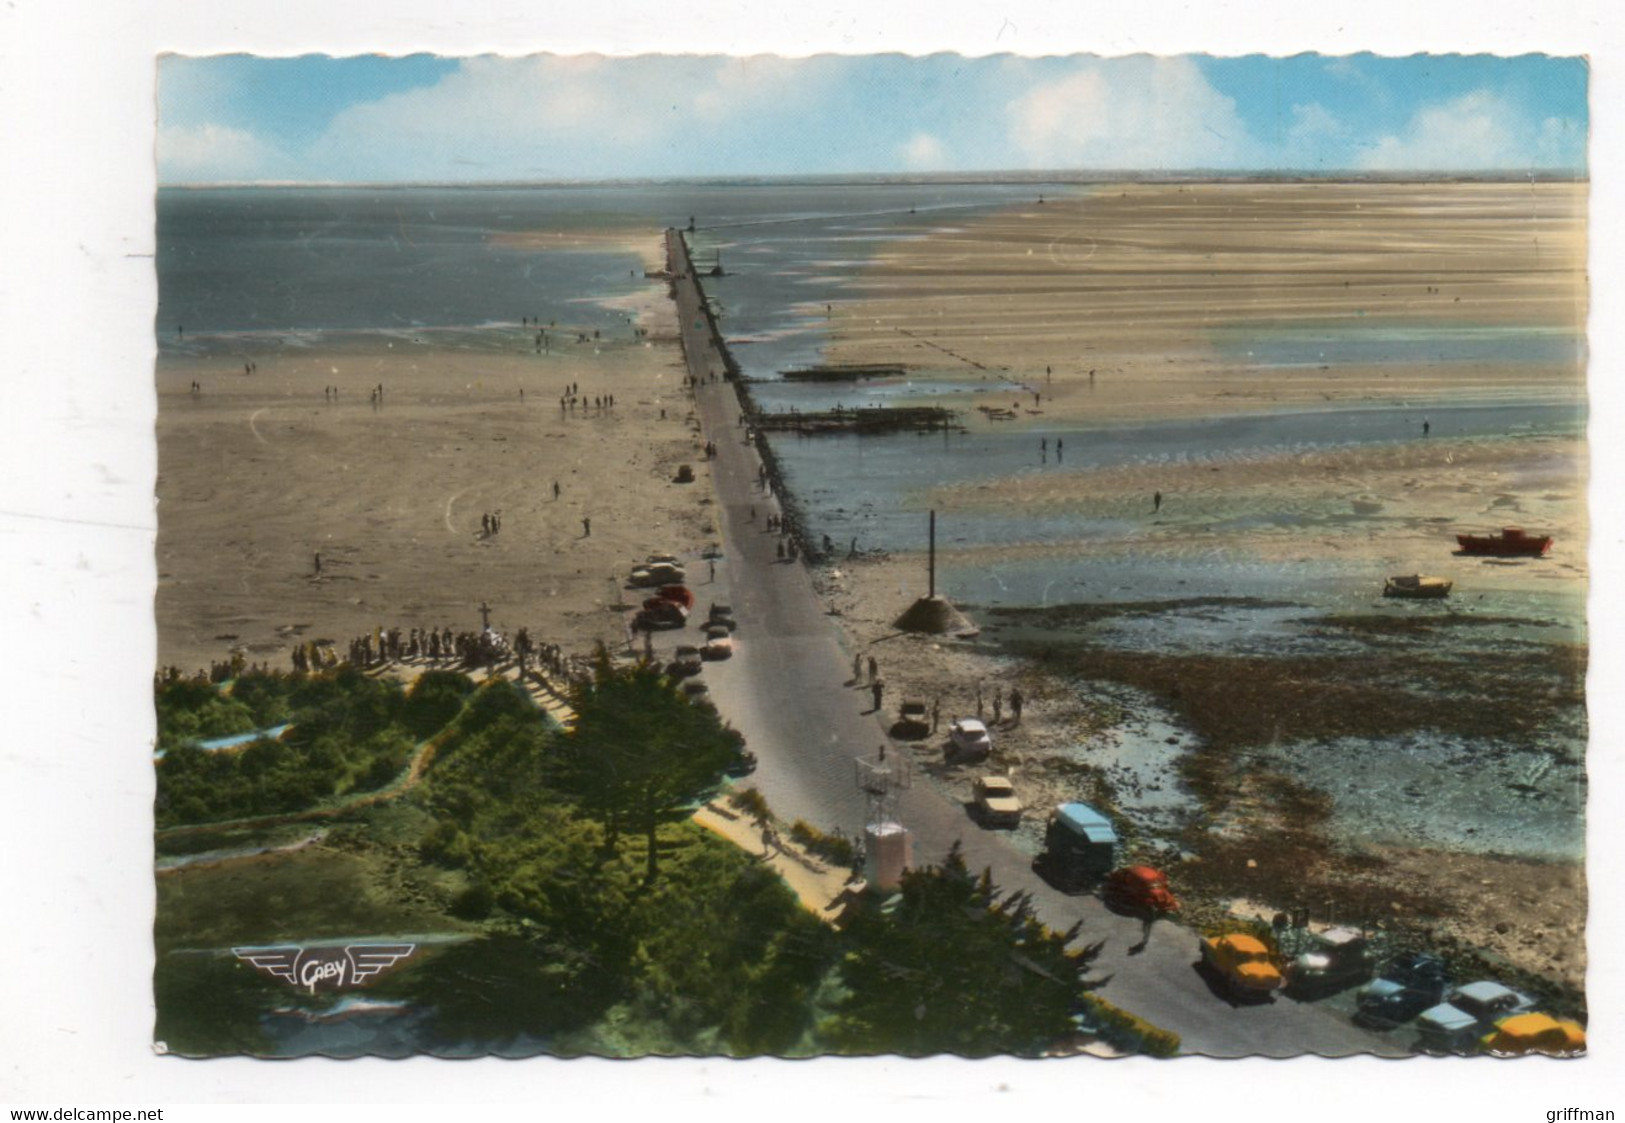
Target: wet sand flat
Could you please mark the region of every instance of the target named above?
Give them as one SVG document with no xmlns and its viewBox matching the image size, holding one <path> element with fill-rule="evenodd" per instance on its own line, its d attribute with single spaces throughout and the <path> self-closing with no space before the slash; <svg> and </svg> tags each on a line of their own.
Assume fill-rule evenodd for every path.
<svg viewBox="0 0 1625 1123">
<path fill-rule="evenodd" d="M 1580 398 L 1584 379 L 1569 342 L 1584 331 L 1587 186 L 1561 183 L 1441 183 L 1253 183 L 1104 185 L 978 219 L 885 249 L 853 282 L 860 299 L 841 307 L 832 320 L 832 361 L 906 364 L 920 379 L 940 375 L 985 386 L 1012 380 L 1042 394 L 1028 418 L 1046 423 L 1177 416 L 1312 404 L 1472 398 Z M 1552 337 L 1547 361 L 1524 361 L 1496 344 L 1498 333 Z M 1473 337 L 1483 345 L 1440 358 L 1425 338 L 1443 333 Z"/>
<path fill-rule="evenodd" d="M 1584 912 L 1579 865 L 1424 840 L 1377 840 L 1328 815 L 1337 800 L 1268 763 L 1268 737 L 1235 756 L 1205 754 L 1202 732 L 1174 716 L 1202 691 L 1220 699 L 1234 681 L 1238 719 L 1266 718 L 1275 701 L 1242 698 L 1249 659 L 1270 659 L 1270 637 L 1248 637 L 1242 648 L 1113 649 L 1111 635 L 1172 635 L 1205 598 L 1269 597 L 1310 633 L 1269 665 L 1316 712 L 1358 692 L 1316 657 L 1362 651 L 1370 666 L 1433 670 L 1476 691 L 1492 687 L 1498 661 L 1481 655 L 1496 627 L 1555 677 L 1556 742 L 1514 751 L 1584 754 L 1583 710 L 1564 695 L 1585 645 L 1587 445 L 1578 433 L 1524 429 L 1471 436 L 1421 431 L 1429 405 L 1584 404 L 1585 186 L 1568 184 L 1116 184 L 1003 212 L 886 249 L 853 283 L 861 297 L 835 312 L 833 362 L 905 364 L 910 380 L 937 385 L 973 431 L 1031 433 L 1031 466 L 922 488 L 907 506 L 939 511 L 938 583 L 1036 571 L 1056 577 L 1044 604 L 1128 605 L 1141 630 L 1087 632 L 1062 613 L 1050 633 L 1035 613 L 1021 615 L 1019 645 L 989 600 L 966 606 L 985 634 L 975 642 L 901 633 L 893 622 L 926 587 L 923 553 L 845 560 L 821 574 L 821 587 L 856 651 L 873 652 L 898 696 L 939 700 L 945 721 L 1018 686 L 1028 701 L 1022 722 L 997 722 L 992 768 L 1010 772 L 1034 811 L 1074 797 L 1131 807 L 1153 795 L 1204 809 L 1182 838 L 1190 866 L 1171 848 L 1145 852 L 1193 891 L 1195 916 L 1244 900 L 1286 905 L 1254 887 L 1278 860 L 1314 882 L 1351 915 L 1375 910 L 1419 939 L 1476 949 L 1576 990 L 1584 986 Z M 1283 414 L 1344 408 L 1395 409 L 1394 439 L 1358 444 L 1304 442 L 1216 456 L 1199 447 L 1096 468 L 1057 460 L 1054 439 L 1087 449 L 1088 429 L 1230 414 Z M 1458 588 L 1440 611 L 1451 620 L 1482 617 L 1487 628 L 1429 629 L 1416 605 L 1380 597 L 1384 577 L 1413 571 L 1451 576 Z M 1506 524 L 1557 537 L 1552 558 L 1512 563 L 1454 556 L 1456 531 L 1488 532 Z M 1197 757 L 1195 770 L 1164 764 L 1133 774 L 1105 765 L 1150 729 L 1168 759 Z M 927 747 L 920 759 L 945 791 L 966 799 L 974 769 L 943 768 Z M 952 526 L 982 518 L 1013 528 L 1005 539 L 954 543 Z M 1415 641 L 1312 621 L 1338 618 L 1420 628 Z M 1450 813 L 1440 786 L 1402 796 L 1420 817 Z M 1112 684 L 1089 679 L 1090 644 L 1115 671 Z M 1226 574 L 1249 577 L 1267 592 L 1226 588 Z M 1350 728 L 1382 723 L 1354 708 Z M 1042 541 L 1019 531 L 1043 523 Z"/>
</svg>

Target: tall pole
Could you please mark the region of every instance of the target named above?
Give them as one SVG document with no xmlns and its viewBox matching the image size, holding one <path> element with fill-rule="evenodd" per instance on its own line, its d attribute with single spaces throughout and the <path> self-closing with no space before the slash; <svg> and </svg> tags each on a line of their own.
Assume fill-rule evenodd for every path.
<svg viewBox="0 0 1625 1123">
<path fill-rule="evenodd" d="M 929 527 L 929 541 L 928 562 L 929 576 L 928 580 L 929 590 L 928 595 L 933 599 L 935 595 L 935 512 L 933 508 L 930 512 Z"/>
</svg>

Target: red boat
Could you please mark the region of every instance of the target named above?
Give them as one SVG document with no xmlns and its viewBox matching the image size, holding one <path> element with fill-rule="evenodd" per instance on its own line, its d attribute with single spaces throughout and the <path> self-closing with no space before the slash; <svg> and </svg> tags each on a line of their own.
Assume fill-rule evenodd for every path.
<svg viewBox="0 0 1625 1123">
<path fill-rule="evenodd" d="M 1472 535 L 1462 534 L 1456 536 L 1462 553 L 1473 555 L 1535 557 L 1543 556 L 1550 550 L 1554 539 L 1549 536 L 1530 536 L 1520 527 L 1506 527 L 1497 535 Z"/>
</svg>

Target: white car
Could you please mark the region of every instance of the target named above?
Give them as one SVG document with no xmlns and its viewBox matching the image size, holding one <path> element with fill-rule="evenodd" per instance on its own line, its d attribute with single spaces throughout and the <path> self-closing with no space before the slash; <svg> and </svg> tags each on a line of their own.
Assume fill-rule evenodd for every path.
<svg viewBox="0 0 1625 1123">
<path fill-rule="evenodd" d="M 725 635 L 710 638 L 701 648 L 702 658 L 708 660 L 718 660 L 730 658 L 734 651 L 732 638 Z"/>
<path fill-rule="evenodd" d="M 960 718 L 953 721 L 949 728 L 950 746 L 950 755 L 980 759 L 986 757 L 991 751 L 991 740 L 986 726 L 981 720 L 969 718 Z"/>
<path fill-rule="evenodd" d="M 1000 776 L 982 776 L 975 781 L 973 806 L 983 822 L 990 826 L 1014 827 L 1019 825 L 1023 808 L 1010 779 Z"/>
</svg>

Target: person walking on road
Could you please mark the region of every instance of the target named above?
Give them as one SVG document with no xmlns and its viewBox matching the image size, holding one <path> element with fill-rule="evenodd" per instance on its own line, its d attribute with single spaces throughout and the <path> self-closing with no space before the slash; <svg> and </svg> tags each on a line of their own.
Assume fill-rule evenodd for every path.
<svg viewBox="0 0 1625 1123">
<path fill-rule="evenodd" d="M 873 699 L 873 709 L 876 713 L 881 709 L 884 689 L 884 685 L 883 681 L 877 678 L 872 684 L 871 688 Z"/>
</svg>

